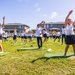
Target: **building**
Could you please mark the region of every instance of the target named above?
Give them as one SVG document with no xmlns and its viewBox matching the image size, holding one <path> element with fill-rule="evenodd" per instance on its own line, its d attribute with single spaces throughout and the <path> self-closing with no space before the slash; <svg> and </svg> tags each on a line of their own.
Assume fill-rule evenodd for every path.
<svg viewBox="0 0 75 75">
<path fill-rule="evenodd" d="M 44 24 L 44 28 L 47 28 L 49 30 L 54 29 L 52 28 L 59 29 L 61 30 L 63 25 L 64 25 L 64 22 L 49 22 L 51 23 L 46 23 Z"/>
<path fill-rule="evenodd" d="M 30 27 L 24 24 L 20 23 L 7 23 L 6 25 L 5 23 L 3 30 L 7 32 L 13 33 L 13 32 L 16 27 L 17 32 L 19 33 L 23 32 L 24 29 L 26 28 L 26 29 L 30 28 Z"/>
</svg>

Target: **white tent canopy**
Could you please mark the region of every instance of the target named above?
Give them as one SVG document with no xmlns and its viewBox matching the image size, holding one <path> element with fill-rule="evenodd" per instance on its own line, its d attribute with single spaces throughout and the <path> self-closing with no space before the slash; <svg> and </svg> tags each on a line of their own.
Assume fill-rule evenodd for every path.
<svg viewBox="0 0 75 75">
<path fill-rule="evenodd" d="M 60 30 L 60 28 L 50 28 L 50 30 Z"/>
</svg>

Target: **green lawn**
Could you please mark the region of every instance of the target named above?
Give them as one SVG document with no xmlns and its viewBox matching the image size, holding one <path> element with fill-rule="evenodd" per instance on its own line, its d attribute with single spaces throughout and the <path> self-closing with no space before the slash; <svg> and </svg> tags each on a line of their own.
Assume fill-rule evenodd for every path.
<svg viewBox="0 0 75 75">
<path fill-rule="evenodd" d="M 35 38 L 33 41 L 34 42 L 28 42 L 27 45 L 24 45 L 24 44 L 19 37 L 17 40 L 18 40 L 17 43 L 15 43 L 11 40 L 13 39 L 9 38 L 7 42 L 3 42 L 3 47 L 5 52 L 9 52 L 9 53 L 5 55 L 1 55 L 0 58 L 0 75 L 75 75 L 75 60 L 73 60 L 73 61 L 69 59 L 69 57 L 66 58 L 62 57 L 64 58 L 58 57 L 53 58 L 51 57 L 45 57 L 45 54 L 49 52 L 46 51 L 50 48 L 52 49 L 51 53 L 53 54 L 53 52 L 55 57 L 55 53 L 63 53 L 62 55 L 64 54 L 65 44 L 61 45 L 60 44 L 62 43 L 57 41 L 53 42 L 53 39 L 49 39 L 48 42 L 43 43 L 43 47 L 46 49 L 43 50 L 39 49 L 41 50 L 36 49 L 32 50 L 21 50 L 17 51 L 17 49 L 22 48 L 27 48 L 31 47 L 32 44 L 34 46 L 32 47 L 37 47 L 36 40 Z M 72 46 L 70 46 L 68 53 L 74 54 L 73 53 Z M 15 44 L 13 46 L 13 42 Z"/>
</svg>

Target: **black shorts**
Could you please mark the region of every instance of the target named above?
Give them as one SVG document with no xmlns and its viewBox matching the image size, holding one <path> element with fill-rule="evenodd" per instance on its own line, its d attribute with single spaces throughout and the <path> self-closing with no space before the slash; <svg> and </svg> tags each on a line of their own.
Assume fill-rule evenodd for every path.
<svg viewBox="0 0 75 75">
<path fill-rule="evenodd" d="M 47 37 L 47 34 L 44 34 L 43 37 Z"/>
<path fill-rule="evenodd" d="M 21 36 L 22 40 L 24 37 L 25 36 Z"/>
<path fill-rule="evenodd" d="M 27 36 L 24 36 L 24 39 L 27 39 Z"/>
<path fill-rule="evenodd" d="M 57 37 L 55 36 L 57 35 L 53 35 L 53 38 Z"/>
<path fill-rule="evenodd" d="M 0 40 L 2 40 L 2 35 L 0 35 Z"/>
<path fill-rule="evenodd" d="M 15 34 L 13 37 L 13 40 L 16 40 L 17 36 Z"/>
<path fill-rule="evenodd" d="M 3 37 L 3 39 L 7 39 L 7 37 Z"/>
<path fill-rule="evenodd" d="M 65 42 L 68 46 L 69 45 L 75 44 L 75 35 L 66 35 L 65 38 Z"/>
</svg>

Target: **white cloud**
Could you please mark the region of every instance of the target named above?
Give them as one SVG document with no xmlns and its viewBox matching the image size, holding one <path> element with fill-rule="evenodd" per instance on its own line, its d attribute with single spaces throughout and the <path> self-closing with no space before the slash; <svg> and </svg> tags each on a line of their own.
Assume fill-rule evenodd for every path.
<svg viewBox="0 0 75 75">
<path fill-rule="evenodd" d="M 35 4 L 36 12 L 38 12 L 42 9 L 39 7 L 39 3 L 37 3 Z"/>
<path fill-rule="evenodd" d="M 50 18 L 54 18 L 57 17 L 58 13 L 57 15 L 57 12 L 52 12 L 50 16 Z"/>
<path fill-rule="evenodd" d="M 37 7 L 36 12 L 38 12 L 42 9 L 40 8 L 38 8 Z"/>
</svg>

